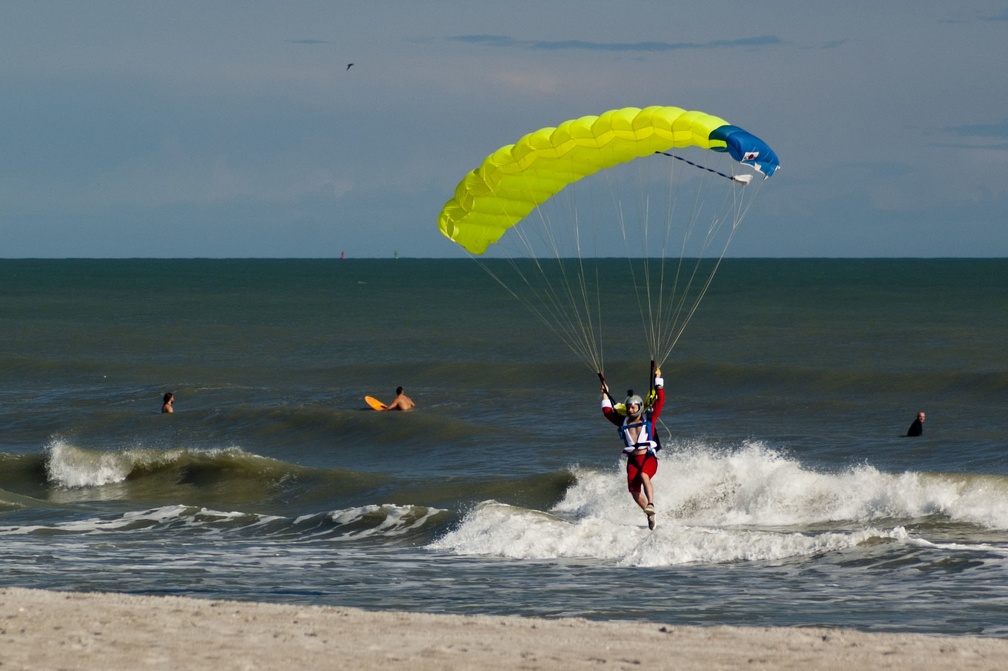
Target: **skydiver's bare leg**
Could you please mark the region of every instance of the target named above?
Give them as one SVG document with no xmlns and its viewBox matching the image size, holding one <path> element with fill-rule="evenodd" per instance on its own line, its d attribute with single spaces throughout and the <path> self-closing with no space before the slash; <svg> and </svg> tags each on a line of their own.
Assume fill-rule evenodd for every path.
<svg viewBox="0 0 1008 671">
<path fill-rule="evenodd" d="M 642 510 L 646 508 L 648 501 L 646 496 L 642 490 L 635 495 L 635 500 L 637 504 Z"/>
<path fill-rule="evenodd" d="M 649 476 L 645 473 L 641 474 L 643 486 L 641 495 L 638 496 L 638 503 L 647 515 L 648 528 L 653 531 L 655 527 L 655 512 L 653 506 L 653 486 Z"/>
<path fill-rule="evenodd" d="M 643 483 L 643 494 L 646 496 L 645 503 L 640 507 L 645 508 L 648 503 L 653 503 L 653 486 L 649 476 L 645 473 L 641 472 L 641 479 Z"/>
</svg>

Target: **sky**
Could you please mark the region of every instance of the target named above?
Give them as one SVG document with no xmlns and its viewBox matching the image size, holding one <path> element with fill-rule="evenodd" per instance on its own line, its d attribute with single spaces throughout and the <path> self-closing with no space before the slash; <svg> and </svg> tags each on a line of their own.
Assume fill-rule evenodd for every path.
<svg viewBox="0 0 1008 671">
<path fill-rule="evenodd" d="M 1008 1 L 676 2 L 671 0 L 343 1 L 54 2 L 47 0 L 6 0 L 0 4 L 0 258 L 225 257 L 465 257 L 436 227 L 437 215 L 461 178 L 492 151 L 536 129 L 615 108 L 669 105 L 706 111 L 753 132 L 775 148 L 783 166 L 763 188 L 729 254 L 744 257 L 1005 257 L 1008 251 Z"/>
</svg>

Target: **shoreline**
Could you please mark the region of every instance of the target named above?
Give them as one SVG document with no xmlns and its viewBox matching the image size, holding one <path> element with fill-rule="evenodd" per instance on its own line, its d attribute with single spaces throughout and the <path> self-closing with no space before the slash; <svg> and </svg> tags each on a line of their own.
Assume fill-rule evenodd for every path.
<svg viewBox="0 0 1008 671">
<path fill-rule="evenodd" d="M 866 668 L 904 670 L 1008 668 L 1008 640 L 969 636 L 869 633 L 845 629 L 675 626 L 653 623 L 601 622 L 570 618 L 553 620 L 512 616 L 471 616 L 360 610 L 354 608 L 208 600 L 186 597 L 44 591 L 20 588 L 0 589 L 0 667 L 7 669 L 179 669 L 222 671 L 233 669 L 339 668 L 429 671 L 448 669 L 632 669 L 675 668 L 680 670 L 737 668 L 787 670 Z"/>
</svg>

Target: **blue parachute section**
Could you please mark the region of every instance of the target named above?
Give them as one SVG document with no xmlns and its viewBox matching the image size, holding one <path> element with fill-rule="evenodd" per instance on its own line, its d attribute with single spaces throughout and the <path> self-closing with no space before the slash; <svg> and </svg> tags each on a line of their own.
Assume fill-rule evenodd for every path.
<svg viewBox="0 0 1008 671">
<path fill-rule="evenodd" d="M 771 177 L 779 166 L 779 159 L 772 149 L 762 140 L 737 126 L 726 125 L 718 128 L 711 132 L 709 139 L 725 141 L 727 145 L 726 149 L 720 149 L 720 151 L 728 151 L 733 158 L 741 163 L 751 166 L 767 177 Z"/>
</svg>

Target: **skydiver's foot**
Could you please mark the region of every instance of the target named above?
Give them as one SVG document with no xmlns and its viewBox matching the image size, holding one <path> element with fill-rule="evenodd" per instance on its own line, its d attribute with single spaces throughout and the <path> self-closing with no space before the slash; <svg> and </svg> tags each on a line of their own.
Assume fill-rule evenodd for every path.
<svg viewBox="0 0 1008 671">
<path fill-rule="evenodd" d="M 655 510 L 653 504 L 649 501 L 643 509 L 647 517 L 648 525 L 649 529 L 652 530 L 655 528 L 656 521 L 655 520 Z"/>
</svg>

